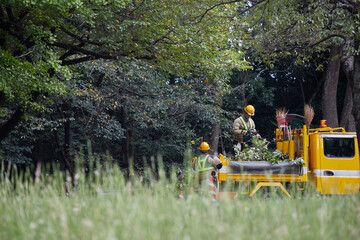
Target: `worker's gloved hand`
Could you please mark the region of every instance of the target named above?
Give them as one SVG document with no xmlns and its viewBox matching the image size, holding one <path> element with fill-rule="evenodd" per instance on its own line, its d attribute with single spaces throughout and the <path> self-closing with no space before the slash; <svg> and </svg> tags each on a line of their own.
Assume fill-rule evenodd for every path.
<svg viewBox="0 0 360 240">
<path fill-rule="evenodd" d="M 251 137 L 251 136 L 252 135 L 248 134 L 244 136 L 243 137 L 244 142 L 246 142 L 250 141 Z"/>
<path fill-rule="evenodd" d="M 250 131 L 251 138 L 253 138 L 262 139 L 259 133 L 256 133 L 258 132 L 254 129 L 250 129 L 249 131 Z"/>
<path fill-rule="evenodd" d="M 256 135 L 257 133 L 258 132 L 254 129 L 250 129 L 248 132 L 248 134 L 252 135 Z"/>
</svg>

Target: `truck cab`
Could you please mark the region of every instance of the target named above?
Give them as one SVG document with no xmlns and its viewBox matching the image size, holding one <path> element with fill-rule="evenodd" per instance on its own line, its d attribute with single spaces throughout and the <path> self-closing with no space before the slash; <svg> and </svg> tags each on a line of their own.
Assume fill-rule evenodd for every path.
<svg viewBox="0 0 360 240">
<path fill-rule="evenodd" d="M 358 141 L 355 132 L 346 132 L 344 128 L 332 128 L 325 126 L 309 130 L 305 124 L 302 129 L 295 129 L 286 134 L 288 137 L 284 140 L 285 130 L 276 129 L 276 135 L 277 149 L 281 151 L 285 154 L 289 154 L 290 159 L 299 156 L 303 158 L 305 163 L 303 170 L 302 182 L 309 182 L 314 185 L 317 191 L 322 194 L 358 194 L 360 187 L 360 166 Z"/>
<path fill-rule="evenodd" d="M 359 192 L 360 184 L 360 174 L 359 151 L 357 138 L 355 133 L 347 132 L 342 128 L 327 128 L 310 129 L 309 134 L 309 165 L 308 174 L 309 180 L 315 184 L 317 191 L 323 194 L 355 194 Z"/>
</svg>

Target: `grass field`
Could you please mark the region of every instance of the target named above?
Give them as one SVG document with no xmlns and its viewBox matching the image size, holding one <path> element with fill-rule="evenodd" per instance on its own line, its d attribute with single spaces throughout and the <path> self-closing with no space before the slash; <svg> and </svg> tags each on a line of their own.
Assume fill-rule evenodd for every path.
<svg viewBox="0 0 360 240">
<path fill-rule="evenodd" d="M 185 194 L 184 200 L 179 200 L 175 173 L 166 178 L 163 171 L 159 171 L 159 180 L 152 180 L 151 172 L 145 173 L 143 177 L 131 177 L 127 180 L 122 172 L 110 168 L 100 174 L 96 172 L 93 176 L 86 180 L 84 174 L 77 174 L 77 188 L 72 188 L 68 197 L 65 191 L 64 180 L 61 174 L 42 176 L 38 183 L 19 181 L 23 176 L 13 176 L 12 181 L 1 175 L 0 188 L 0 239 L 197 239 L 338 239 L 360 239 L 360 203 L 359 195 L 347 196 L 320 196 L 311 192 L 290 198 L 275 197 L 268 199 L 260 197 L 250 199 L 245 197 L 234 199 L 222 198 L 214 202 L 207 196 L 195 194 L 190 198 Z"/>
</svg>

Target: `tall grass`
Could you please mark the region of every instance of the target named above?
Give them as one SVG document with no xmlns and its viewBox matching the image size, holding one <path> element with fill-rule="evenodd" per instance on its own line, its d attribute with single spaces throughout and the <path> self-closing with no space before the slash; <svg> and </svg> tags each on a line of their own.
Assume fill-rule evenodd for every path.
<svg viewBox="0 0 360 240">
<path fill-rule="evenodd" d="M 174 170 L 167 176 L 162 168 L 160 159 L 159 169 L 154 173 L 150 168 L 146 168 L 140 177 L 132 171 L 125 173 L 116 168 L 107 167 L 93 172 L 88 176 L 81 172 L 76 175 L 77 184 L 75 188 L 71 188 L 70 195 L 66 194 L 64 183 L 65 176 L 58 170 L 48 176 L 44 170 L 39 182 L 30 181 L 29 172 L 22 175 L 12 175 L 12 180 L 7 177 L 6 169 L 2 169 L 0 184 L 0 239 L 197 239 L 360 239 L 360 205 L 359 196 L 319 196 L 315 194 L 295 195 L 291 198 L 282 198 L 278 197 L 267 199 L 259 197 L 253 199 L 245 198 L 230 199 L 225 197 L 214 201 L 206 195 L 194 194 L 190 198 L 187 193 L 186 183 L 183 187 L 186 197 L 182 200 L 178 200 L 178 188 L 179 184 Z"/>
</svg>

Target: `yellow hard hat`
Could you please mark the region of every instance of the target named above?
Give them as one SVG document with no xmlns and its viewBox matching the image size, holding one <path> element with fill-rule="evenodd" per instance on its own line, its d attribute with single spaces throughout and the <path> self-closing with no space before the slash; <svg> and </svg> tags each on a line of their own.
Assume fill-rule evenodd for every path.
<svg viewBox="0 0 360 240">
<path fill-rule="evenodd" d="M 208 143 L 206 142 L 202 142 L 200 146 L 200 151 L 206 151 L 210 149 L 210 147 Z"/>
<path fill-rule="evenodd" d="M 247 105 L 244 109 L 247 114 L 251 116 L 254 116 L 255 112 L 255 108 L 251 105 Z"/>
</svg>

